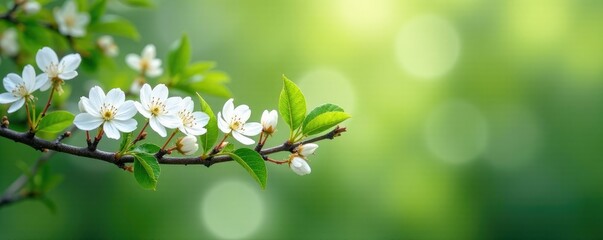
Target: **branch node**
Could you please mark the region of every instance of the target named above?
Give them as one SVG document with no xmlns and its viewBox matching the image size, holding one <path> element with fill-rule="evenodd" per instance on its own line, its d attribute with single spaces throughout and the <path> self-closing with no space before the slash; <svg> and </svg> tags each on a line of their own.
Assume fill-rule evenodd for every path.
<svg viewBox="0 0 603 240">
<path fill-rule="evenodd" d="M 7 116 L 3 116 L 2 118 L 1 125 L 0 127 L 4 128 L 8 128 L 10 123 Z"/>
</svg>

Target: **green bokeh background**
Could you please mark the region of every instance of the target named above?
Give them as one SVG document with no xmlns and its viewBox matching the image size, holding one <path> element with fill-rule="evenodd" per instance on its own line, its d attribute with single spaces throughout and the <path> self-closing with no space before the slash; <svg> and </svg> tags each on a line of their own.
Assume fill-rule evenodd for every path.
<svg viewBox="0 0 603 240">
<path fill-rule="evenodd" d="M 187 32 L 192 42 L 193 60 L 213 60 L 230 75 L 235 104 L 248 104 L 252 110 L 252 120 L 259 121 L 263 109 L 276 109 L 283 73 L 300 85 L 311 108 L 326 101 L 340 105 L 354 116 L 344 124 L 350 131 L 334 141 L 324 141 L 311 160 L 312 174 L 300 178 L 285 166 L 268 164 L 268 187 L 263 192 L 244 170 L 234 163 L 211 166 L 163 166 L 157 192 L 142 190 L 130 174 L 103 162 L 57 154 L 49 162 L 53 170 L 64 175 L 64 182 L 49 195 L 56 203 L 59 211 L 54 215 L 37 201 L 26 201 L 0 210 L 0 238 L 11 239 L 117 238 L 186 239 L 237 237 L 262 239 L 588 239 L 603 236 L 603 162 L 600 157 L 603 111 L 603 2 L 559 0 L 453 0 L 409 1 L 387 0 L 279 1 L 187 0 L 177 1 L 157 0 L 154 9 L 132 9 L 113 2 L 108 10 L 131 19 L 142 33 L 140 43 L 117 38 L 121 51 L 115 62 L 124 66 L 125 53 L 138 53 L 146 43 L 153 43 L 164 60 L 171 43 Z M 5 187 L 20 174 L 15 161 L 33 162 L 40 153 L 2 138 L 0 142 L 0 186 Z M 108 87 L 112 84 L 85 72 L 73 82 L 73 103 L 95 83 Z M 428 24 L 408 30 L 423 15 L 439 21 L 434 31 Z M 448 60 L 452 68 L 435 77 L 426 77 L 413 71 L 432 73 Z M 278 135 L 268 145 L 281 143 L 288 131 L 281 120 Z M 207 96 L 216 113 L 226 99 Z M 414 70 L 399 59 L 417 59 L 422 68 Z M 459 39 L 458 57 L 450 56 L 455 37 Z M 83 135 L 77 134 L 68 142 L 83 145 Z M 106 141 L 100 148 L 113 149 L 117 143 Z M 415 51 L 399 52 L 407 41 Z M 7 73 L 3 62 L 1 75 Z"/>
</svg>

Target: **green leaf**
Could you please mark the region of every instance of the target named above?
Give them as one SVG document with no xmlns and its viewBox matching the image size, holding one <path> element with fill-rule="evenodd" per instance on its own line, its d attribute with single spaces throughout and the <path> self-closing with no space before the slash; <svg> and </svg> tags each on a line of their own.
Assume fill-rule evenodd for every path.
<svg viewBox="0 0 603 240">
<path fill-rule="evenodd" d="M 336 105 L 327 103 L 318 107 L 317 107 L 310 112 L 305 118 L 302 125 L 304 129 L 308 123 L 315 118 L 320 115 L 327 112 L 344 112 L 344 110 L 340 107 Z"/>
<path fill-rule="evenodd" d="M 280 115 L 291 128 L 291 137 L 294 131 L 301 125 L 305 117 L 306 111 L 306 103 L 305 98 L 300 89 L 293 82 L 283 75 L 283 81 L 284 83 L 283 88 L 280 94 L 278 107 Z"/>
<path fill-rule="evenodd" d="M 154 5 L 152 1 L 150 0 L 120 0 L 120 2 L 129 6 L 136 7 L 153 7 Z"/>
<path fill-rule="evenodd" d="M 233 159 L 249 172 L 249 173 L 260 185 L 262 189 L 265 189 L 266 185 L 267 178 L 267 174 L 265 162 L 261 155 L 255 151 L 251 149 L 245 148 L 241 148 L 229 154 Z"/>
<path fill-rule="evenodd" d="M 90 24 L 93 24 L 99 21 L 100 19 L 104 14 L 106 12 L 107 0 L 97 0 L 92 6 L 90 9 L 89 13 L 90 15 Z"/>
<path fill-rule="evenodd" d="M 206 134 L 200 136 L 200 139 L 204 154 L 210 151 L 215 143 L 218 137 L 218 130 L 217 121 L 216 117 L 211 108 L 205 100 L 197 93 L 200 103 L 201 111 L 207 114 L 210 118 L 207 125 L 205 127 L 207 130 Z"/>
<path fill-rule="evenodd" d="M 228 143 L 221 151 L 221 153 L 229 153 L 234 151 L 235 149 L 235 148 L 234 144 L 230 143 Z"/>
<path fill-rule="evenodd" d="M 135 147 L 132 151 L 134 153 L 153 154 L 154 154 L 160 151 L 162 149 L 158 146 L 150 143 L 145 143 Z"/>
<path fill-rule="evenodd" d="M 312 135 L 317 134 L 326 130 L 338 124 L 351 117 L 350 115 L 344 112 L 327 112 L 319 115 L 315 117 L 304 126 L 303 131 L 304 135 L 309 136 L 307 135 Z"/>
<path fill-rule="evenodd" d="M 220 97 L 228 98 L 232 95 L 229 89 L 224 84 L 229 82 L 229 78 L 227 74 L 219 71 L 212 71 L 204 74 L 196 75 L 200 78 L 196 81 L 193 76 L 193 82 L 189 85 L 189 89 Z"/>
<path fill-rule="evenodd" d="M 93 32 L 113 35 L 120 36 L 136 40 L 140 38 L 139 34 L 135 26 L 131 22 L 124 18 L 113 15 L 105 15 L 96 23 L 90 25 L 88 29 Z"/>
<path fill-rule="evenodd" d="M 126 149 L 129 145 L 132 140 L 132 134 L 131 132 L 129 133 L 122 133 L 120 145 L 119 149 L 119 153 L 122 153 L 126 151 L 128 149 Z"/>
<path fill-rule="evenodd" d="M 134 166 L 134 174 L 135 178 L 141 187 L 148 189 L 156 190 L 159 174 L 160 176 L 160 168 L 159 164 L 157 160 L 153 155 L 149 154 L 139 153 L 131 155 L 135 157 Z"/>
<path fill-rule="evenodd" d="M 57 212 L 57 207 L 55 203 L 51 199 L 44 196 L 43 196 L 39 198 L 38 198 L 42 204 L 44 204 L 52 214 L 56 214 Z"/>
<path fill-rule="evenodd" d="M 187 35 L 183 34 L 181 38 L 172 45 L 168 54 L 168 65 L 169 75 L 173 77 L 178 74 L 180 74 L 184 72 L 191 59 L 191 48 L 189 39 Z"/>
<path fill-rule="evenodd" d="M 39 123 L 37 130 L 39 131 L 51 133 L 57 133 L 61 131 L 68 127 L 72 124 L 74 119 L 74 115 L 67 111 L 55 111 L 50 113 L 43 117 Z"/>
</svg>

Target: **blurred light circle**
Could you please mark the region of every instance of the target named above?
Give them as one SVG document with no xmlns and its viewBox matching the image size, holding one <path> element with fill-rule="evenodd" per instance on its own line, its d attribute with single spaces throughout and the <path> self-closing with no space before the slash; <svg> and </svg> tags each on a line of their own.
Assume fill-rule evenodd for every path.
<svg viewBox="0 0 603 240">
<path fill-rule="evenodd" d="M 371 36 L 387 27 L 387 25 L 391 22 L 392 14 L 395 10 L 396 6 L 394 5 L 395 1 L 389 0 L 339 0 L 337 1 L 332 1 L 334 8 L 336 8 L 330 12 L 340 13 L 338 14 L 343 22 L 347 24 L 347 26 L 362 33 L 366 36 Z"/>
<path fill-rule="evenodd" d="M 328 103 L 332 103 L 341 107 L 348 113 L 353 113 L 355 107 L 356 95 L 354 89 L 350 80 L 337 70 L 325 69 L 318 69 L 306 73 L 300 78 L 298 85 L 304 94 L 307 102 L 308 111 L 311 111 L 315 107 Z"/>
<path fill-rule="evenodd" d="M 202 196 L 201 211 L 201 215 L 203 222 L 209 231 L 219 238 L 228 239 L 238 239 L 248 237 L 256 231 L 264 221 L 265 207 L 257 189 L 238 181 L 227 181 L 218 183 L 212 187 Z"/>
<path fill-rule="evenodd" d="M 542 137 L 542 132 L 536 119 L 531 112 L 519 106 L 510 106 L 499 110 L 492 116 L 490 121 L 491 131 L 490 143 L 485 155 L 491 164 L 496 168 L 504 170 L 512 170 L 526 165 L 534 159 L 541 145 Z"/>
<path fill-rule="evenodd" d="M 482 153 L 486 146 L 488 139 L 488 130 L 487 123 L 484 117 L 475 107 L 468 103 L 461 101 L 452 101 L 446 103 L 434 110 L 426 121 L 425 130 L 425 137 L 426 143 L 430 151 L 438 158 L 446 162 L 459 164 L 468 162 L 474 159 Z"/>
<path fill-rule="evenodd" d="M 422 15 L 413 18 L 404 25 L 397 38 L 396 43 L 396 56 L 399 63 L 404 70 L 413 76 L 425 79 L 431 79 L 439 77 L 449 72 L 457 61 L 460 53 L 461 44 L 459 35 L 455 27 L 451 25 L 449 21 L 437 16 L 431 15 Z"/>
</svg>

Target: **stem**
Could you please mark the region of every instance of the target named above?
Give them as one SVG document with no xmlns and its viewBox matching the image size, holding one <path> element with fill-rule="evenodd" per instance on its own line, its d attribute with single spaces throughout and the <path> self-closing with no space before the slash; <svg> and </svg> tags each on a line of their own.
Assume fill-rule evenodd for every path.
<svg viewBox="0 0 603 240">
<path fill-rule="evenodd" d="M 262 148 L 264 144 L 263 145 L 262 139 L 264 136 L 264 132 L 262 131 L 259 138 L 258 143 L 254 150 L 256 151 L 260 151 Z M 267 139 L 267 136 L 266 137 Z"/>
<path fill-rule="evenodd" d="M 176 134 L 178 131 L 178 129 L 175 129 L 168 139 L 163 146 L 162 145 L 161 151 L 165 151 L 164 150 L 172 139 Z"/>
<path fill-rule="evenodd" d="M 31 115 L 29 107 L 29 101 L 27 101 L 26 100 L 25 105 L 27 116 L 27 121 L 30 128 L 30 131 L 33 131 L 34 129 L 33 123 L 31 119 Z"/>
<path fill-rule="evenodd" d="M 142 136 L 146 128 L 147 128 L 149 124 L 149 120 L 148 118 L 145 124 L 137 136 L 132 142 L 130 145 L 134 145 L 135 144 L 139 141 L 142 140 Z"/>
<path fill-rule="evenodd" d="M 55 91 L 55 87 L 53 86 L 50 93 L 49 97 L 44 109 L 41 114 L 40 117 L 40 119 L 45 116 L 45 115 L 51 104 L 52 99 Z"/>
<path fill-rule="evenodd" d="M 230 132 L 226 134 L 225 134 L 221 141 L 216 145 L 210 154 L 210 155 L 214 155 L 218 153 L 221 150 L 219 149 L 228 137 L 230 136 L 231 132 Z"/>
<path fill-rule="evenodd" d="M 265 160 L 271 162 L 278 164 L 282 164 L 290 162 L 287 160 L 280 161 L 276 160 L 266 157 Z"/>
</svg>

